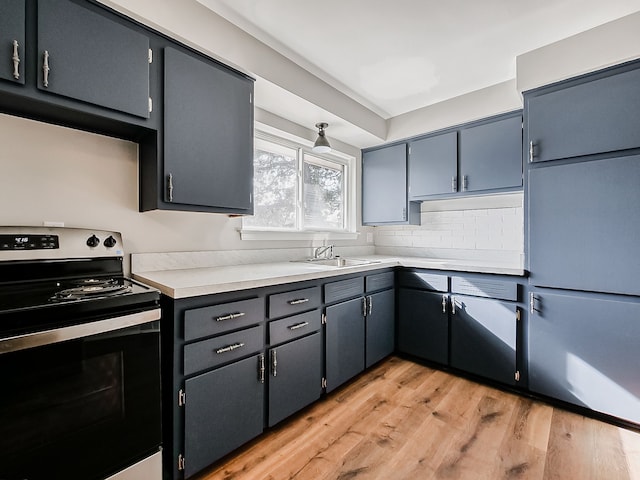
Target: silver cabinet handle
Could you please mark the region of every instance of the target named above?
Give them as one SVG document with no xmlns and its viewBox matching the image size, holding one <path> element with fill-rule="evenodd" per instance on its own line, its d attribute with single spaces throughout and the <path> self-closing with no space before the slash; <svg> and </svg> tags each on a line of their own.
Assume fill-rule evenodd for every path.
<svg viewBox="0 0 640 480">
<path fill-rule="evenodd" d="M 535 297 L 533 292 L 531 292 L 530 295 L 530 313 L 533 314 L 534 314 L 536 310 L 535 307 Z"/>
<path fill-rule="evenodd" d="M 277 376 L 277 351 L 272 349 L 271 354 L 272 372 L 272 376 L 275 377 Z"/>
<path fill-rule="evenodd" d="M 372 313 L 372 304 L 373 304 L 372 300 L 372 296 L 369 296 L 368 299 L 368 315 L 371 315 Z"/>
<path fill-rule="evenodd" d="M 49 65 L 49 52 L 45 49 L 43 56 L 43 86 L 48 89 L 48 79 L 50 70 Z"/>
<path fill-rule="evenodd" d="M 452 176 L 451 185 L 451 190 L 452 192 L 456 192 L 457 190 L 457 178 L 456 176 Z"/>
<path fill-rule="evenodd" d="M 530 141 L 529 144 L 529 162 L 532 163 L 534 158 L 534 145 L 533 141 Z"/>
<path fill-rule="evenodd" d="M 304 327 L 310 325 L 308 324 L 310 323 L 305 321 L 288 327 L 289 330 L 293 331 Z"/>
<path fill-rule="evenodd" d="M 442 295 L 442 313 L 446 313 L 447 300 L 447 296 L 446 295 Z"/>
<path fill-rule="evenodd" d="M 455 315 L 456 313 L 456 304 L 455 297 L 451 297 L 451 310 L 452 315 Z"/>
<path fill-rule="evenodd" d="M 220 348 L 216 350 L 216 354 L 221 354 L 233 351 L 244 346 L 246 344 L 242 343 L 236 343 L 234 344 Z"/>
<path fill-rule="evenodd" d="M 226 315 L 215 317 L 215 321 L 217 322 L 231 320 L 242 317 L 246 314 L 243 312 L 238 312 L 236 313 L 231 313 Z"/>
<path fill-rule="evenodd" d="M 309 302 L 309 299 L 307 298 L 300 298 L 302 299 L 297 299 L 288 301 L 289 304 L 292 305 L 296 305 L 305 303 Z"/>
<path fill-rule="evenodd" d="M 173 202 L 173 188 L 174 190 L 173 181 L 173 177 L 172 173 L 168 173 L 168 181 L 167 185 L 168 197 L 169 202 Z"/>
<path fill-rule="evenodd" d="M 13 40 L 12 44 L 13 46 L 13 53 L 12 58 L 14 70 L 13 73 L 13 77 L 17 80 L 19 80 L 20 76 L 19 71 L 19 66 L 20 60 L 19 53 L 18 49 L 19 45 L 17 40 Z"/>
<path fill-rule="evenodd" d="M 462 189 L 463 191 L 467 191 L 468 187 L 468 176 L 466 175 L 463 176 Z"/>
<path fill-rule="evenodd" d="M 265 383 L 265 372 L 266 368 L 265 367 L 265 357 L 262 353 L 259 357 L 259 379 L 260 383 Z"/>
</svg>

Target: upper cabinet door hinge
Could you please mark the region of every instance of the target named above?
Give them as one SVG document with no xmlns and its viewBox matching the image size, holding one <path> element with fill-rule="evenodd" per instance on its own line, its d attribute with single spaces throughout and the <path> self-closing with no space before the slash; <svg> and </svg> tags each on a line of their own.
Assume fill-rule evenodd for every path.
<svg viewBox="0 0 640 480">
<path fill-rule="evenodd" d="M 151 64 L 153 63 L 153 53 L 152 49 L 148 49 L 148 63 Z"/>
<path fill-rule="evenodd" d="M 181 407 L 185 406 L 186 402 L 186 393 L 183 391 L 185 390 L 180 389 L 178 393 L 178 406 Z"/>
<path fill-rule="evenodd" d="M 327 321 L 327 317 L 325 313 L 323 313 L 321 319 L 321 324 L 326 325 Z"/>
</svg>

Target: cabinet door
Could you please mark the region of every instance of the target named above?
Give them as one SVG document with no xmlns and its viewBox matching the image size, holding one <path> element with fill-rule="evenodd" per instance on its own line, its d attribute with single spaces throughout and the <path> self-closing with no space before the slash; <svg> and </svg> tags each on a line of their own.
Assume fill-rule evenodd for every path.
<svg viewBox="0 0 640 480">
<path fill-rule="evenodd" d="M 537 162 L 640 147 L 640 134 L 638 128 L 640 121 L 640 70 L 637 66 L 631 70 L 627 67 L 620 73 L 602 72 L 585 80 L 576 81 L 568 86 L 562 86 L 525 95 L 525 110 L 527 134 L 528 141 L 533 142 L 533 161 Z"/>
<path fill-rule="evenodd" d="M 366 358 L 365 365 L 367 368 L 394 352 L 395 336 L 395 313 L 394 290 L 391 289 L 371 295 L 366 298 L 367 302 L 366 329 Z"/>
<path fill-rule="evenodd" d="M 528 324 L 529 386 L 532 391 L 640 424 L 640 379 L 638 372 L 640 357 L 638 342 L 640 335 L 640 304 L 637 299 L 611 296 L 575 295 L 534 291 L 534 311 Z"/>
<path fill-rule="evenodd" d="M 534 285 L 581 290 L 640 295 L 640 284 L 637 280 L 640 263 L 638 252 L 638 239 L 640 235 L 640 224 L 637 220 L 640 200 L 640 155 L 561 165 L 552 165 L 529 170 L 529 246 L 530 280 Z"/>
<path fill-rule="evenodd" d="M 165 180 L 170 184 L 165 191 L 165 201 L 181 204 L 214 207 L 232 210 L 238 213 L 252 213 L 253 155 L 253 108 L 252 99 L 253 85 L 251 81 L 224 68 L 170 48 L 165 48 L 164 170 Z"/>
<path fill-rule="evenodd" d="M 149 40 L 146 36 L 68 0 L 39 0 L 38 5 L 38 88 L 50 92 L 149 119 Z M 47 55 L 49 69 L 45 78 L 43 61 Z"/>
<path fill-rule="evenodd" d="M 25 0 L 3 0 L 0 4 L 0 79 L 8 80 L 16 83 L 25 84 L 24 76 L 25 48 Z"/>
<path fill-rule="evenodd" d="M 466 192 L 475 192 L 485 190 L 522 186 L 522 115 L 502 119 L 460 130 L 460 151 L 459 162 L 461 181 L 461 191 Z"/>
<path fill-rule="evenodd" d="M 362 164 L 362 220 L 364 224 L 390 223 L 407 221 L 408 216 L 407 207 L 407 171 L 406 144 L 401 144 L 363 153 Z"/>
<path fill-rule="evenodd" d="M 409 167 L 409 190 L 411 199 L 437 194 L 457 192 L 457 132 L 451 132 L 445 134 L 434 136 L 419 140 L 410 143 Z"/>
<path fill-rule="evenodd" d="M 325 337 L 326 341 L 325 350 L 327 392 L 331 391 L 354 376 L 364 370 L 365 358 L 365 329 L 363 311 L 363 298 L 357 298 L 352 300 L 331 306 L 326 308 L 326 324 Z"/>
<path fill-rule="evenodd" d="M 515 385 L 516 364 L 517 306 L 512 303 L 490 299 L 460 296 L 452 296 L 451 337 L 451 366 L 472 373 L 508 384 Z"/>
<path fill-rule="evenodd" d="M 449 344 L 449 318 L 447 310 L 448 300 L 448 294 L 400 288 L 398 296 L 398 351 L 424 359 L 436 362 L 444 365 L 448 364 Z"/>
<path fill-rule="evenodd" d="M 261 381 L 260 374 L 261 355 L 248 358 L 190 379 L 185 381 L 186 402 L 185 409 L 185 477 L 189 477 L 261 433 L 263 429 L 264 415 L 264 385 Z"/>
<path fill-rule="evenodd" d="M 270 350 L 269 355 L 269 404 L 268 425 L 272 426 L 318 399 L 322 393 L 322 337 L 320 331 L 316 333 Z"/>
</svg>

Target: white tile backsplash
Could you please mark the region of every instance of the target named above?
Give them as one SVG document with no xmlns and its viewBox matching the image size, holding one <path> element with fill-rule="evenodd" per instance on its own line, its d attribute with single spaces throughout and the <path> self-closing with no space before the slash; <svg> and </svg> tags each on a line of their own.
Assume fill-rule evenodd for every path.
<svg viewBox="0 0 640 480">
<path fill-rule="evenodd" d="M 459 203 L 451 202 L 452 210 L 446 210 L 446 201 L 440 201 L 437 210 L 432 210 L 427 202 L 423 202 L 420 226 L 383 226 L 375 228 L 374 241 L 377 253 L 382 254 L 419 256 L 452 259 L 467 259 L 474 260 L 483 259 L 509 262 L 519 267 L 523 266 L 524 236 L 523 232 L 524 220 L 522 202 L 522 194 L 514 194 L 508 201 L 496 202 L 479 201 L 478 204 L 489 208 L 476 208 L 454 209 Z"/>
</svg>

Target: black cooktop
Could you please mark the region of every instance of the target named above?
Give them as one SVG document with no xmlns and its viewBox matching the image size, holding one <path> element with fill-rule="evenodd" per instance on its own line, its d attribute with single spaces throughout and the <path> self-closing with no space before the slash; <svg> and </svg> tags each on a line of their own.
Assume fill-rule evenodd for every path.
<svg viewBox="0 0 640 480">
<path fill-rule="evenodd" d="M 69 260 L 47 262 L 0 262 L 0 276 L 11 281 L 0 282 L 0 336 L 7 336 L 91 321 L 157 308 L 160 296 L 158 291 L 121 275 L 121 259 L 102 259 L 84 260 L 77 262 Z"/>
</svg>

